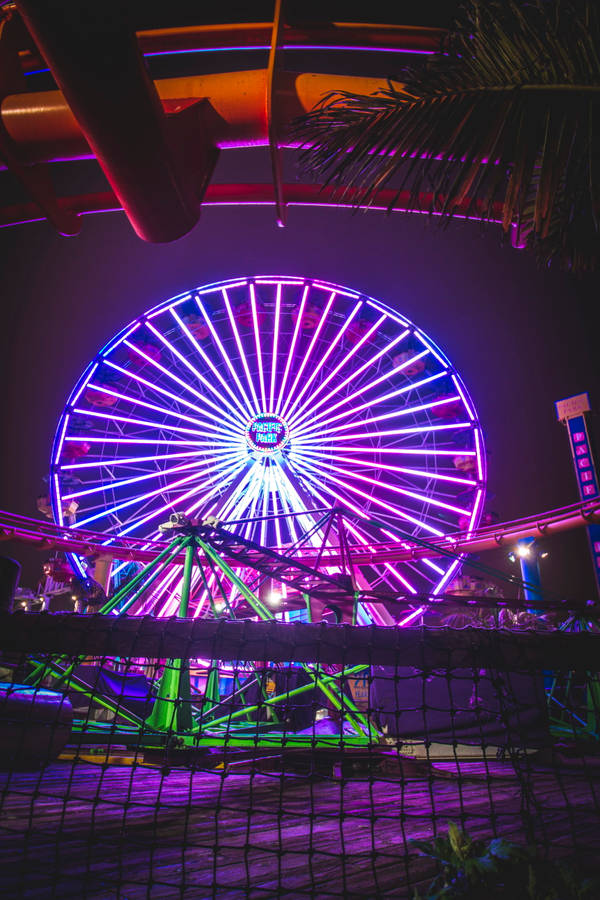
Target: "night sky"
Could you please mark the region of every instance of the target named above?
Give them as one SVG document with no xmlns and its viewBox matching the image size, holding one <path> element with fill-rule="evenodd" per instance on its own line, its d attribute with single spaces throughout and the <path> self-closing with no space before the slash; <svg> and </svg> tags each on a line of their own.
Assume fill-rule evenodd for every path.
<svg viewBox="0 0 600 900">
<path fill-rule="evenodd" d="M 134 233 L 122 213 L 85 217 L 80 237 L 62 238 L 44 223 L 0 230 L 0 256 L 3 321 L 0 333 L 2 416 L 0 508 L 35 517 L 37 495 L 43 493 L 53 433 L 67 396 L 86 365 L 107 340 L 138 315 L 165 299 L 200 284 L 254 273 L 314 276 L 362 291 L 399 310 L 435 340 L 462 374 L 479 413 L 488 445 L 489 499 L 487 506 L 505 521 L 578 501 L 565 428 L 555 418 L 554 401 L 588 389 L 594 407 L 600 403 L 597 339 L 591 313 L 597 303 L 599 279 L 591 276 L 578 280 L 557 270 L 539 269 L 530 254 L 501 245 L 500 227 L 455 221 L 443 230 L 423 216 L 326 209 L 290 208 L 287 229 L 278 229 L 272 208 L 204 208 L 200 222 L 189 235 L 170 245 L 146 245 Z M 584 536 L 582 532 L 548 540 L 549 558 L 544 561 L 544 585 L 573 599 L 591 596 L 594 581 Z M 223 151 L 213 181 L 269 181 L 267 151 Z M 7 544 L 3 549 L 23 562 L 22 584 L 33 587 L 45 555 Z M 486 556 L 486 562 L 505 565 L 506 552 Z"/>
</svg>

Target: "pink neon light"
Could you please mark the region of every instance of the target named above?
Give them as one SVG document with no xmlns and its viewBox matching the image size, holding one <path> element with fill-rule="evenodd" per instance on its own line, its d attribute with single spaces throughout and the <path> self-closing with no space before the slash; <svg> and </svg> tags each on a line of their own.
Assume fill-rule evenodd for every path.
<svg viewBox="0 0 600 900">
<path fill-rule="evenodd" d="M 95 468 L 108 465 L 111 467 L 123 465 L 129 465 L 141 462 L 153 462 L 168 459 L 189 458 L 203 456 L 226 455 L 232 452 L 230 449 L 212 449 L 208 451 L 188 451 L 180 453 L 172 453 L 148 456 L 143 456 L 124 458 L 121 459 L 117 458 L 109 461 L 105 460 L 98 460 L 90 462 L 60 465 L 60 471 L 67 470 L 87 468 Z"/>
<path fill-rule="evenodd" d="M 251 307 L 252 313 L 252 318 L 254 335 L 257 354 L 257 360 L 261 393 L 262 409 L 266 412 L 267 410 L 266 395 L 262 356 L 259 327 L 257 311 L 256 293 L 254 284 L 250 284 Z"/>
<path fill-rule="evenodd" d="M 477 461 L 478 475 L 480 481 L 483 481 L 483 465 L 481 449 L 478 429 L 474 429 L 474 434 L 476 454 Z"/>
<path fill-rule="evenodd" d="M 203 350 L 190 330 L 174 309 L 170 309 L 171 314 L 199 355 L 229 395 L 238 408 L 231 411 L 236 415 L 238 421 L 245 425 L 247 412 L 239 398 L 235 394 L 220 373 L 210 358 Z M 203 310 L 203 314 L 206 321 L 206 315 Z M 227 414 L 226 410 L 223 411 Z"/>
<path fill-rule="evenodd" d="M 351 465 L 356 465 L 396 472 L 408 475 L 415 475 L 421 477 L 446 481 L 463 485 L 474 486 L 478 483 L 474 480 L 445 475 L 435 472 L 410 468 L 406 468 L 374 461 L 355 459 L 328 453 L 325 448 L 326 459 L 334 460 L 340 462 L 345 462 Z M 301 453 L 321 459 L 324 454 L 321 452 L 311 451 L 307 449 Z M 371 452 L 377 453 L 380 451 L 372 447 Z M 457 451 L 451 451 L 455 455 Z"/>
<path fill-rule="evenodd" d="M 260 412 L 260 407 L 252 379 L 250 373 L 245 353 L 227 293 L 224 288 L 222 292 L 232 330 L 238 351 L 246 377 L 254 402 L 254 411 L 253 415 Z M 234 369 L 221 344 L 222 352 L 225 355 L 228 366 L 233 373 Z"/>
<path fill-rule="evenodd" d="M 370 417 L 357 422 L 350 423 L 346 425 L 339 425 L 334 428 L 324 430 L 317 426 L 309 426 L 294 432 L 302 436 L 306 436 L 317 430 L 321 436 L 326 435 L 333 434 L 361 427 L 373 423 L 407 415 L 412 414 L 444 405 L 456 400 L 460 399 L 458 395 L 451 395 L 450 397 L 410 407 L 403 407 L 392 412 Z"/>
<path fill-rule="evenodd" d="M 309 289 L 308 285 L 305 286 L 301 300 L 299 312 L 295 325 L 291 344 L 289 350 L 282 382 L 279 393 L 277 404 L 276 413 L 279 414 L 282 402 L 284 391 L 293 357 L 300 328 Z"/>
<path fill-rule="evenodd" d="M 163 407 L 132 397 L 128 396 L 107 388 L 89 383 L 87 387 L 103 394 L 108 394 L 131 404 L 155 411 L 162 415 L 170 416 L 185 421 L 212 429 L 219 433 L 223 428 L 235 437 L 239 437 L 239 430 L 234 431 L 229 423 L 224 423 L 222 419 L 208 412 L 203 413 L 209 418 L 219 422 L 220 427 L 216 427 L 208 422 L 203 422 L 196 418 L 180 413 L 174 412 Z"/>
<path fill-rule="evenodd" d="M 308 406 L 313 411 L 325 402 L 323 398 L 318 404 L 314 405 L 314 399 L 340 370 L 359 351 L 366 341 L 368 341 L 385 319 L 383 315 L 363 336 L 352 348 L 316 389 L 310 398 L 302 405 L 298 409 L 293 421 L 297 423 L 300 421 L 299 414 Z M 361 369 L 352 373 L 348 380 L 350 380 L 355 377 L 360 373 Z"/>
<path fill-rule="evenodd" d="M 461 423 L 438 425 L 433 425 L 386 430 L 354 434 L 347 434 L 339 436 L 333 436 L 328 439 L 330 443 L 335 442 L 356 440 L 373 437 L 379 438 L 385 436 L 435 432 L 436 431 L 467 428 L 471 428 L 471 423 Z M 294 437 L 294 447 L 303 443 L 295 437 Z M 456 456 L 456 451 L 452 454 Z"/>
<path fill-rule="evenodd" d="M 176 402 L 196 411 L 202 416 L 206 415 L 206 411 L 201 408 L 180 395 L 179 396 L 152 382 L 144 378 L 134 371 L 125 369 L 109 360 L 104 363 L 118 372 L 142 384 L 150 389 L 163 395 Z M 237 411 L 232 409 L 231 413 L 227 409 L 221 409 L 222 415 L 226 416 L 235 427 L 245 423 L 245 419 L 242 419 L 237 413 Z M 215 407 L 210 400 L 206 400 L 207 405 Z M 233 418 L 232 413 L 238 418 Z"/>
<path fill-rule="evenodd" d="M 400 396 L 426 384 L 445 376 L 446 372 L 440 372 L 418 382 L 412 383 L 401 388 L 378 396 L 357 406 L 350 406 L 347 410 L 329 418 L 323 419 L 327 412 L 323 412 L 312 419 L 310 424 L 314 425 L 318 420 L 320 429 L 324 425 L 345 418 L 349 415 L 355 414 L 365 409 L 369 409 L 378 404 L 392 398 Z M 347 397 L 340 401 L 328 410 L 328 413 L 339 407 L 350 403 L 354 396 L 367 390 L 374 385 L 372 383 L 354 394 Z M 376 380 L 378 382 L 388 378 L 392 373 L 400 369 L 400 366 Z M 406 362 L 402 367 L 409 364 L 412 359 Z"/>
<path fill-rule="evenodd" d="M 202 314 L 206 324 L 210 331 L 213 339 L 218 347 L 222 357 L 225 362 L 246 405 L 246 409 L 251 415 L 255 414 L 251 403 L 245 392 L 235 369 L 214 327 L 210 317 L 204 307 L 199 297 L 200 296 L 196 296 L 195 301 Z M 230 317 L 231 311 L 228 306 L 228 299 L 225 291 L 223 289 L 221 292 L 226 303 Z"/>
<path fill-rule="evenodd" d="M 430 351 L 424 351 L 390 370 L 336 403 L 326 411 L 315 417 L 312 421 L 319 420 L 325 415 L 344 405 L 349 403 L 369 390 L 396 374 L 416 360 L 426 355 Z M 413 390 L 429 382 L 445 376 L 446 373 L 440 372 L 418 382 L 407 385 L 394 394 L 395 395 Z M 384 395 L 378 400 L 373 402 L 380 402 L 381 399 L 387 399 L 390 395 Z M 360 409 L 371 404 L 366 404 L 362 407 L 357 407 Z M 353 407 L 353 411 L 357 408 Z"/>
<path fill-rule="evenodd" d="M 402 620 L 397 623 L 397 627 L 402 627 L 406 625 L 413 620 L 422 614 L 425 608 L 426 607 L 421 607 L 415 611 L 414 611 L 407 616 Z"/>
<path fill-rule="evenodd" d="M 446 503 L 429 496 L 417 493 L 358 473 L 351 470 L 346 470 L 326 462 L 322 460 L 320 465 L 326 468 L 348 477 L 354 478 L 373 485 L 417 500 L 417 501 L 443 508 L 461 515 L 469 515 L 470 511 Z"/>
<path fill-rule="evenodd" d="M 119 422 L 157 429 L 157 421 L 139 420 L 129 417 L 79 408 L 75 408 L 74 412 L 81 415 L 90 416 L 104 420 Z M 214 439 L 214 433 L 161 423 L 159 425 L 160 429 L 169 432 L 196 435 L 200 437 L 208 437 Z M 230 439 L 232 446 L 234 442 Z M 208 425 L 205 427 L 212 427 Z"/>
<path fill-rule="evenodd" d="M 161 470 L 156 470 L 150 473 L 118 481 L 111 481 L 109 484 L 103 483 L 94 487 L 68 494 L 63 495 L 63 499 L 72 499 L 77 497 L 86 496 L 99 492 L 106 491 L 108 486 L 112 491 L 125 486 L 158 477 L 193 468 L 203 467 L 204 463 L 199 460 L 197 460 Z M 236 459 L 243 459 L 240 453 L 232 454 Z"/>
<path fill-rule="evenodd" d="M 295 379 L 289 392 L 287 399 L 282 408 L 282 415 L 285 415 L 287 409 L 288 409 L 300 378 L 308 362 L 316 343 L 323 328 L 336 296 L 336 291 L 331 292 L 327 303 L 322 313 L 317 327 L 313 335 L 308 348 L 302 359 L 300 366 L 296 374 Z"/>
<path fill-rule="evenodd" d="M 289 407 L 288 416 L 292 418 L 292 412 L 297 406 L 301 399 L 323 367 L 329 357 L 334 351 L 338 344 L 342 339 L 346 331 L 357 315 L 363 304 L 360 300 L 354 307 L 350 314 L 346 319 L 342 327 L 337 333 L 321 360 L 315 367 L 291 406 Z"/>
<path fill-rule="evenodd" d="M 218 410 L 220 407 L 215 404 L 190 385 L 185 382 L 172 372 L 147 355 L 138 347 L 128 341 L 124 341 L 125 346 L 129 348 L 145 359 L 149 363 L 164 373 L 165 375 L 208 405 Z M 219 399 L 224 406 L 223 398 L 206 379 L 198 373 L 199 380 L 214 393 Z"/>
<path fill-rule="evenodd" d="M 273 338 L 273 343 L 270 387 L 270 399 L 268 411 L 272 412 L 274 409 L 274 398 L 276 374 L 278 351 L 278 343 L 280 324 L 281 298 L 282 292 L 282 283 L 278 282 L 276 289 L 275 316 Z"/>
<path fill-rule="evenodd" d="M 456 456 L 458 452 L 462 456 L 474 456 L 476 451 L 469 451 L 453 449 L 452 450 L 432 448 L 402 448 L 398 447 L 386 448 L 378 447 L 376 450 L 377 454 L 388 453 L 409 455 Z M 359 453 L 364 453 L 368 454 L 373 453 L 374 447 L 347 447 L 344 452 Z M 308 452 L 303 449 L 302 453 Z M 325 453 L 327 448 L 323 447 Z"/>
<path fill-rule="evenodd" d="M 294 420 L 294 424 L 297 425 L 311 415 L 353 380 L 360 376 L 363 372 L 404 339 L 409 332 L 408 330 L 397 336 L 360 366 L 352 371 L 347 377 L 324 397 L 315 404 L 313 400 L 337 373 L 351 358 L 365 340 L 369 338 L 371 334 L 385 319 L 385 314 L 375 324 L 371 330 L 353 348 L 318 387 L 308 402 L 301 406 L 297 413 L 304 411 L 304 415 L 297 416 Z"/>
</svg>

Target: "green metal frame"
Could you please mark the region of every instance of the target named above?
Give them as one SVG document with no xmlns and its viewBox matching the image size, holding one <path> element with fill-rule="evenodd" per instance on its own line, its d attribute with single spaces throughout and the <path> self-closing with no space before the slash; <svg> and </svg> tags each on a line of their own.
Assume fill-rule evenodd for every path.
<svg viewBox="0 0 600 900">
<path fill-rule="evenodd" d="M 218 688 L 218 660 L 211 661 L 205 693 L 195 702 L 191 691 L 189 658 L 169 659 L 156 686 L 156 697 L 151 714 L 144 721 L 113 700 L 104 696 L 72 672 L 84 658 L 53 657 L 47 660 L 32 659 L 33 669 L 27 680 L 30 684 L 40 684 L 44 678 L 50 678 L 57 687 L 78 692 L 115 714 L 116 718 L 110 728 L 89 720 L 77 723 L 76 727 L 86 741 L 102 743 L 124 741 L 140 749 L 170 745 L 191 748 L 302 748 L 325 749 L 358 748 L 381 743 L 383 736 L 344 689 L 344 679 L 368 670 L 368 665 L 346 667 L 334 674 L 326 672 L 321 665 L 302 663 L 301 667 L 309 677 L 307 684 L 273 696 L 267 695 L 266 682 L 272 670 L 258 670 L 250 663 L 262 695 L 261 703 L 248 704 L 225 715 L 218 714 L 222 703 Z M 202 588 L 207 591 L 211 608 L 216 615 L 215 595 L 223 599 L 228 617 L 236 618 L 220 579 L 227 579 L 236 589 L 257 617 L 264 621 L 276 619 L 275 615 L 241 579 L 213 547 L 199 536 L 197 529 L 190 525 L 181 529 L 156 558 L 142 569 L 101 608 L 100 613 L 125 615 L 175 560 L 185 553 L 178 618 L 188 617 L 192 590 L 194 566 L 200 568 Z M 317 688 L 339 716 L 340 735 L 295 734 L 282 728 L 276 717 L 265 723 L 251 717 L 262 708 L 275 712 L 277 704 Z M 216 582 L 216 592 L 210 589 L 200 554 L 204 556 Z M 234 692 L 243 694 L 246 689 L 234 674 Z M 306 595 L 307 608 L 310 616 L 310 598 Z M 358 600 L 356 594 L 354 619 Z"/>
</svg>

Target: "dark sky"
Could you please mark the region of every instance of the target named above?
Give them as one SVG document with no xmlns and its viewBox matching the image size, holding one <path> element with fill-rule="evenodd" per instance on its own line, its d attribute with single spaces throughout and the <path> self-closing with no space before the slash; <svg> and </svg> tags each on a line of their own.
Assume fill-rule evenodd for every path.
<svg viewBox="0 0 600 900">
<path fill-rule="evenodd" d="M 533 258 L 525 252 L 501 246 L 499 227 L 457 222 L 442 230 L 424 217 L 326 209 L 290 209 L 287 229 L 278 229 L 271 208 L 205 208 L 199 224 L 188 236 L 170 245 L 148 245 L 138 239 L 121 213 L 86 218 L 78 238 L 61 238 L 45 223 L 0 230 L 0 263 L 3 318 L 0 339 L 2 418 L 0 508 L 36 516 L 35 497 L 43 490 L 53 433 L 67 395 L 87 364 L 104 343 L 132 319 L 164 299 L 196 285 L 245 274 L 268 273 L 316 276 L 356 288 L 398 309 L 437 341 L 460 371 L 477 406 L 487 440 L 490 503 L 503 520 L 529 515 L 578 500 L 565 430 L 556 420 L 553 401 L 589 389 L 593 405 L 600 404 L 598 353 L 592 311 L 597 302 L 599 278 L 575 279 L 559 271 L 538 269 Z M 583 533 L 552 540 L 543 578 L 549 587 L 579 599 L 593 591 L 593 576 Z M 213 181 L 268 180 L 267 151 L 224 151 Z M 24 562 L 23 583 L 32 586 L 42 559 L 35 551 L 4 547 Z"/>
</svg>

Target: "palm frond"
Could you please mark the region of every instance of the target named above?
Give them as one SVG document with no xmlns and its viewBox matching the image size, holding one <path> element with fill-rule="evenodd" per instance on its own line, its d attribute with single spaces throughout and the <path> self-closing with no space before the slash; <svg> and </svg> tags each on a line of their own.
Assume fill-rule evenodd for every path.
<svg viewBox="0 0 600 900">
<path fill-rule="evenodd" d="M 319 105 L 295 124 L 295 138 L 301 142 L 300 164 L 303 172 L 339 189 L 341 194 L 352 188 L 355 205 L 369 205 L 384 186 L 410 192 L 414 205 L 420 193 L 432 192 L 431 209 L 449 218 L 467 199 L 479 218 L 493 220 L 501 203 L 503 231 L 512 229 L 548 263 L 556 261 L 577 271 L 595 267 L 600 253 L 600 28 L 596 4 L 590 0 L 471 0 L 437 54 L 420 67 L 406 70 L 390 81 L 388 89 L 370 96 L 339 92 L 326 96 Z"/>
</svg>

